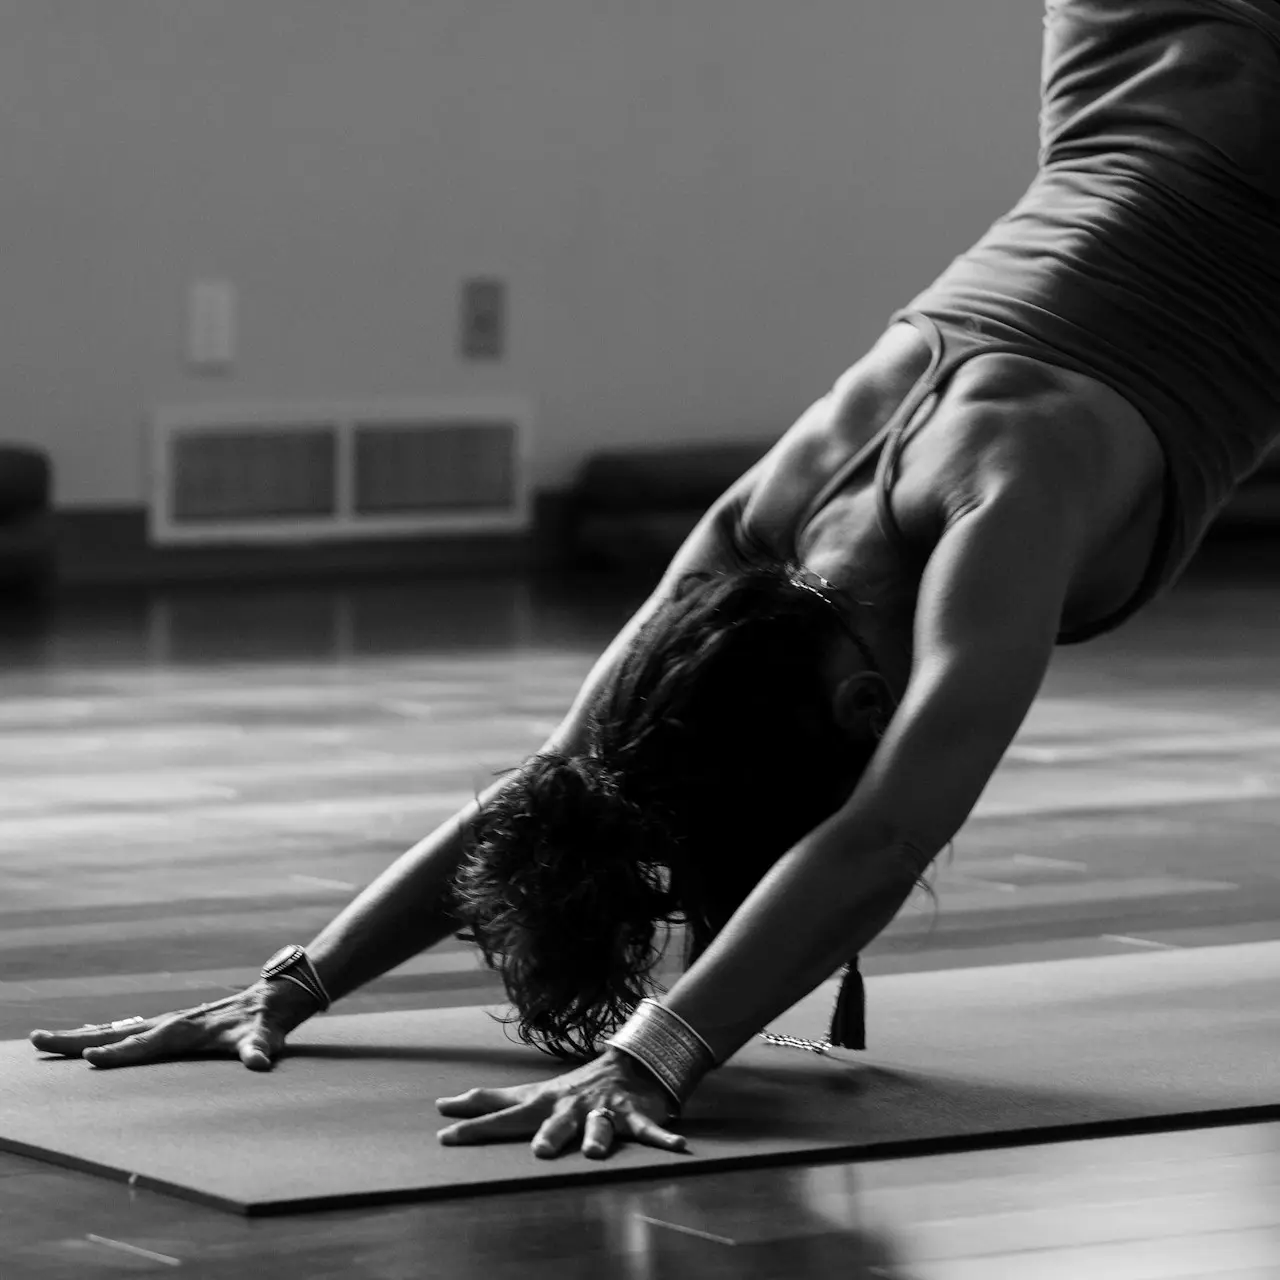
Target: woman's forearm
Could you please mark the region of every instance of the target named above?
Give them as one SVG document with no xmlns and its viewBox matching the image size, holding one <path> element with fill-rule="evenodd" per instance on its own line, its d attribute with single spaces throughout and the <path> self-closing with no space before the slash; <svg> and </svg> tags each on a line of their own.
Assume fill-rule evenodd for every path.
<svg viewBox="0 0 1280 1280">
<path fill-rule="evenodd" d="M 707 1040 L 718 1062 L 723 1062 L 766 1025 L 805 996 L 857 954 L 890 923 L 910 895 L 922 866 L 918 851 L 883 835 L 879 839 L 849 838 L 847 826 L 825 823 L 791 849 L 764 877 L 705 952 L 662 999 L 662 1004 L 688 1021 Z"/>
<path fill-rule="evenodd" d="M 465 829 L 479 809 L 520 776 L 514 770 L 498 780 L 433 833 L 404 853 L 319 933 L 306 949 L 334 1001 L 443 940 L 461 926 L 454 916 L 451 888 L 455 873 L 462 859 Z M 587 737 L 586 709 L 607 681 L 655 605 L 652 599 L 632 617 L 593 666 L 569 711 L 539 751 L 572 754 L 582 750 Z"/>
<path fill-rule="evenodd" d="M 465 827 L 478 809 L 515 775 L 507 775 L 393 862 L 308 944 L 307 950 L 332 999 L 337 1000 L 439 942 L 462 927 L 453 914 L 451 884 L 463 856 Z"/>
</svg>

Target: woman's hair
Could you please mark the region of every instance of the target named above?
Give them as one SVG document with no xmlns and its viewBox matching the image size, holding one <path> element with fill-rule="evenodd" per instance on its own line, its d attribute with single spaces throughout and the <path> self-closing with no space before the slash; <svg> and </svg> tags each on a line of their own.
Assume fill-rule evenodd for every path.
<svg viewBox="0 0 1280 1280">
<path fill-rule="evenodd" d="M 823 592 L 799 584 L 794 563 L 750 560 L 740 572 L 689 574 L 641 631 L 611 680 L 589 709 L 589 747 L 583 755 L 537 754 L 472 820 L 455 885 L 457 914 L 503 980 L 523 1041 L 564 1060 L 593 1056 L 653 987 L 649 979 L 675 923 L 687 924 L 686 965 L 696 959 L 777 859 L 844 802 L 874 750 L 875 741 L 855 742 L 836 724 L 820 671 L 833 636 L 849 626 Z"/>
</svg>

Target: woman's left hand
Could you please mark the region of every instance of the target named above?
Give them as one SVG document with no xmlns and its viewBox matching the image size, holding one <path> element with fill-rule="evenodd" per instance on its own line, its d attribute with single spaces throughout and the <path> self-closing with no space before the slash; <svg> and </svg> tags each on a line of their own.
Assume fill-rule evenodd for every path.
<svg viewBox="0 0 1280 1280">
<path fill-rule="evenodd" d="M 599 1058 L 546 1082 L 502 1088 L 476 1088 L 454 1097 L 436 1099 L 440 1114 L 463 1119 L 436 1134 L 443 1145 L 457 1145 L 505 1141 L 533 1135 L 532 1152 L 542 1158 L 553 1158 L 581 1140 L 582 1154 L 599 1160 L 608 1156 L 617 1139 L 630 1139 L 667 1150 L 687 1151 L 686 1138 L 663 1127 L 673 1116 L 668 1093 L 643 1067 L 617 1049 L 608 1048 Z M 591 1114 L 594 1108 L 608 1108 L 614 1115 Z"/>
</svg>

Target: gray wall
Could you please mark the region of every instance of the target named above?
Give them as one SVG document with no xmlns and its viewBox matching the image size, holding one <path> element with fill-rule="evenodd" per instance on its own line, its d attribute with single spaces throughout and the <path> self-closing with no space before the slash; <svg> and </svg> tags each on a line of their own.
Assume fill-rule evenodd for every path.
<svg viewBox="0 0 1280 1280">
<path fill-rule="evenodd" d="M 151 404 L 217 399 L 310 399 L 513 391 L 534 397 L 543 423 L 534 483 L 557 488 L 594 447 L 682 437 L 701 440 L 777 434 L 876 338 L 886 319 L 1016 200 L 1034 173 L 1041 6 L 1031 0 L 205 0 L 0 0 L 0 138 L 4 418 L 0 438 L 40 443 L 53 453 L 61 507 L 140 504 L 145 492 L 142 423 Z M 240 295 L 239 360 L 226 377 L 192 376 L 183 363 L 187 285 L 209 275 L 234 281 Z M 472 273 L 504 276 L 513 299 L 510 357 L 501 365 L 465 364 L 456 353 L 458 282 Z"/>
</svg>

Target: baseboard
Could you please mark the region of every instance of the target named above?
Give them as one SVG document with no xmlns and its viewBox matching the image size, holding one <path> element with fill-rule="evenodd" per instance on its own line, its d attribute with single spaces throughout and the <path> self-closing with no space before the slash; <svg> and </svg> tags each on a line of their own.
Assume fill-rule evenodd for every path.
<svg viewBox="0 0 1280 1280">
<path fill-rule="evenodd" d="M 632 519 L 633 525 L 611 531 L 610 522 L 625 526 L 627 521 L 598 515 L 595 523 L 584 516 L 572 489 L 539 491 L 535 496 L 532 529 L 527 533 L 222 548 L 156 547 L 148 542 L 146 512 L 143 506 L 59 509 L 52 516 L 59 584 L 63 586 L 175 586 L 199 582 L 305 580 L 402 575 L 444 575 L 568 569 L 580 565 L 587 550 L 615 567 L 637 558 L 647 564 L 669 559 L 698 512 L 659 512 Z M 1266 474 L 1247 482 L 1217 521 L 1208 541 L 1275 541 L 1280 534 L 1280 475 Z"/>
<path fill-rule="evenodd" d="M 530 533 L 353 540 L 296 544 L 208 547 L 155 546 L 148 541 L 146 510 L 142 506 L 59 509 L 52 514 L 58 581 L 60 587 L 155 587 L 226 581 L 318 580 L 355 577 L 512 573 L 558 566 L 564 559 L 564 532 L 571 503 L 567 493 L 547 491 L 535 495 L 533 527 Z"/>
</svg>

